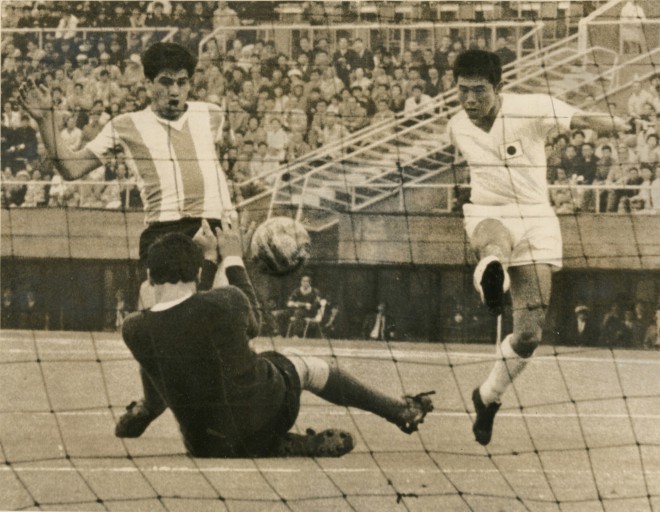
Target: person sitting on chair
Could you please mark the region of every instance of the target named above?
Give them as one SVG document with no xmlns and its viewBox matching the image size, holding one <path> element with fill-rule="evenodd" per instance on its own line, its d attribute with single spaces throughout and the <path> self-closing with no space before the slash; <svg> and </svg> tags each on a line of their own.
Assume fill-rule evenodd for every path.
<svg viewBox="0 0 660 512">
<path fill-rule="evenodd" d="M 387 313 L 387 304 L 382 300 L 377 307 L 377 311 L 367 315 L 363 324 L 363 331 L 365 339 L 388 341 L 394 337 L 395 327 L 390 317 Z"/>
<path fill-rule="evenodd" d="M 312 281 L 310 275 L 302 275 L 300 287 L 295 289 L 291 294 L 287 302 L 287 306 L 291 310 L 291 319 L 287 335 L 298 336 L 302 336 L 305 328 L 305 318 L 314 318 L 321 303 L 321 296 L 318 290 L 312 287 Z"/>
</svg>

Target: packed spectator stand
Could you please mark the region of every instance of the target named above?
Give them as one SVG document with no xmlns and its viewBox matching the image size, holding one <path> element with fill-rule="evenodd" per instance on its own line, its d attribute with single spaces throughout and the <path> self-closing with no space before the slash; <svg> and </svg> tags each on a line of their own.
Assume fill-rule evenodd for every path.
<svg viewBox="0 0 660 512">
<path fill-rule="evenodd" d="M 515 4 L 493 2 L 498 12 L 474 8 L 466 15 L 464 9 L 441 9 L 450 3 L 400 2 L 148 2 L 3 2 L 2 28 L 31 29 L 4 33 L 2 40 L 2 153 L 3 207 L 54 206 L 105 208 L 140 208 L 139 179 L 119 147 L 104 164 L 81 182 L 63 182 L 46 153 L 32 122 L 16 101 L 18 85 L 28 79 L 46 84 L 52 91 L 63 141 L 77 150 L 97 134 L 105 123 L 116 115 L 144 108 L 149 102 L 140 63 L 140 53 L 156 39 L 179 42 L 201 57 L 192 80 L 192 99 L 216 103 L 227 111 L 224 136 L 217 150 L 233 189 L 235 203 L 270 188 L 280 166 L 383 120 L 391 119 L 454 87 L 450 66 L 458 53 L 467 46 L 494 49 L 505 64 L 516 59 L 515 33 L 505 28 L 469 32 L 469 41 L 451 31 L 436 40 L 421 31 L 410 31 L 410 39 L 392 41 L 374 29 L 362 37 L 349 30 L 323 33 L 328 24 L 371 22 L 380 24 L 454 21 L 467 15 L 474 22 L 494 17 L 519 20 L 530 16 Z M 547 143 L 552 202 L 559 212 L 594 211 L 652 212 L 660 208 L 660 181 L 655 178 L 659 152 L 655 132 L 656 112 L 660 112 L 659 80 L 655 78 L 632 93 L 628 108 L 615 112 L 631 118 L 630 133 L 616 140 L 581 134 L 565 134 Z M 272 29 L 278 22 L 317 27 L 311 33 L 297 28 L 288 29 L 285 45 L 267 25 Z M 601 186 L 595 192 L 584 185 Z"/>
</svg>

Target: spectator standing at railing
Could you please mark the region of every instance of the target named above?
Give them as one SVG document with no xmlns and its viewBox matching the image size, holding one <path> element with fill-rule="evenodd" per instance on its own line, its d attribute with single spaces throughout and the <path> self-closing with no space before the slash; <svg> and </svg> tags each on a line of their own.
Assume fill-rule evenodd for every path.
<svg viewBox="0 0 660 512">
<path fill-rule="evenodd" d="M 649 50 L 645 37 L 642 21 L 646 19 L 644 10 L 637 0 L 628 0 L 621 10 L 620 15 L 620 37 L 623 54 L 636 53 L 643 53 Z"/>
<path fill-rule="evenodd" d="M 55 39 L 73 39 L 76 34 L 76 29 L 79 23 L 78 18 L 74 14 L 76 8 L 70 5 L 63 8 L 65 9 L 59 22 L 55 34 Z"/>
<path fill-rule="evenodd" d="M 240 20 L 236 12 L 228 6 L 228 2 L 220 1 L 217 8 L 213 13 L 212 22 L 213 31 L 224 27 L 236 27 L 241 25 Z M 236 31 L 232 30 L 225 30 L 223 33 L 225 34 L 227 42 L 236 38 Z"/>
<path fill-rule="evenodd" d="M 641 181 L 639 190 L 635 195 L 630 198 L 631 202 L 634 200 L 641 200 L 643 203 L 640 213 L 654 213 L 655 209 L 651 192 L 653 179 L 653 170 L 647 165 L 643 164 L 640 169 L 640 177 Z"/>
</svg>

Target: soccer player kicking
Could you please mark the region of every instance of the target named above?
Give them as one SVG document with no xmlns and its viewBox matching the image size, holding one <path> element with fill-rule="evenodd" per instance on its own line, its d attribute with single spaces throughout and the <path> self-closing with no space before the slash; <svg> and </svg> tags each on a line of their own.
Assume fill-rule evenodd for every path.
<svg viewBox="0 0 660 512">
<path fill-rule="evenodd" d="M 149 249 L 147 259 L 148 275 L 155 288 L 156 306 L 126 318 L 123 327 L 123 339 L 140 365 L 145 397 L 138 402 L 133 402 L 117 423 L 115 433 L 119 438 L 138 437 L 169 406 L 177 419 L 187 451 L 197 457 L 340 456 L 354 448 L 350 433 L 332 429 L 317 434 L 310 430 L 304 435 L 289 433 L 298 416 L 301 390 L 308 390 L 335 404 L 360 408 L 376 414 L 395 424 L 406 433 L 415 432 L 433 406 L 427 393 L 399 398 L 387 396 L 365 385 L 347 373 L 319 358 L 299 355 L 286 356 L 273 351 L 256 354 L 249 346 L 249 341 L 258 331 L 258 308 L 255 293 L 243 265 L 239 228 L 224 221 L 214 235 L 206 220 L 193 239 L 179 233 L 168 234 L 158 239 Z M 226 263 L 226 276 L 230 284 L 203 293 L 196 290 L 202 259 L 217 259 L 219 255 Z"/>
<path fill-rule="evenodd" d="M 606 114 L 586 113 L 545 94 L 515 94 L 501 93 L 501 62 L 495 53 L 479 50 L 470 50 L 458 55 L 453 70 L 462 110 L 449 121 L 448 128 L 453 145 L 465 157 L 470 169 L 471 193 L 470 202 L 463 207 L 465 230 L 480 261 L 474 271 L 474 285 L 489 310 L 496 315 L 502 315 L 504 294 L 510 287 L 513 307 L 513 332 L 504 338 L 497 350 L 497 360 L 485 381 L 473 391 L 472 398 L 476 414 L 473 430 L 476 440 L 486 446 L 491 440 L 493 424 L 503 394 L 516 377 L 523 371 L 539 343 L 550 297 L 552 269 L 562 267 L 562 241 L 558 219 L 549 201 L 546 174 L 545 139 L 552 131 L 589 128 L 599 132 L 625 131 L 626 127 L 623 120 Z"/>
<path fill-rule="evenodd" d="M 23 106 L 37 122 L 44 144 L 63 178 L 67 180 L 77 180 L 102 165 L 103 154 L 121 145 L 127 157 L 127 163 L 143 183 L 142 195 L 147 225 L 140 238 L 140 259 L 144 261 L 149 246 L 160 235 L 171 232 L 183 232 L 192 237 L 199 228 L 201 219 L 208 219 L 212 226 L 219 226 L 222 214 L 233 210 L 226 178 L 217 157 L 215 144 L 222 131 L 225 116 L 219 106 L 210 103 L 187 101 L 191 86 L 190 80 L 197 66 L 197 59 L 182 46 L 172 43 L 156 43 L 147 49 L 142 57 L 147 89 L 152 103 L 143 110 L 119 115 L 108 122 L 94 140 L 78 151 L 72 151 L 62 142 L 54 113 L 50 92 L 45 86 L 27 82 L 20 87 L 20 99 Z"/>
</svg>

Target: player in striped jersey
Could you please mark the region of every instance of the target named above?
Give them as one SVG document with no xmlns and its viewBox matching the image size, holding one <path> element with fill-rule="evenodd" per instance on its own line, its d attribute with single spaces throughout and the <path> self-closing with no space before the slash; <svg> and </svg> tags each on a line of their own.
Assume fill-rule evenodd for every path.
<svg viewBox="0 0 660 512">
<path fill-rule="evenodd" d="M 176 230 L 193 236 L 199 228 L 201 219 L 208 219 L 212 227 L 218 227 L 222 215 L 233 210 L 225 175 L 218 160 L 215 144 L 222 131 L 224 116 L 221 108 L 211 103 L 187 101 L 191 86 L 190 81 L 197 64 L 196 58 L 181 46 L 173 43 L 156 43 L 146 50 L 142 58 L 147 87 L 151 97 L 151 104 L 143 110 L 120 115 L 108 122 L 98 136 L 79 151 L 71 151 L 62 142 L 56 126 L 49 89 L 27 82 L 20 89 L 23 106 L 37 122 L 45 145 L 64 179 L 74 181 L 100 166 L 103 154 L 120 144 L 128 157 L 128 162 L 144 184 L 142 192 L 147 226 L 140 239 L 140 258 L 144 261 L 149 245 L 159 236 Z"/>
<path fill-rule="evenodd" d="M 453 145 L 465 158 L 470 168 L 471 188 L 470 202 L 463 207 L 465 227 L 472 247 L 480 259 L 474 274 L 474 284 L 489 310 L 497 315 L 502 314 L 504 293 L 510 286 L 513 306 L 513 333 L 505 337 L 497 351 L 497 359 L 488 377 L 472 394 L 476 415 L 473 432 L 479 444 L 487 445 L 491 439 L 494 418 L 500 406 L 500 399 L 513 380 L 522 372 L 539 343 L 550 296 L 552 269 L 562 267 L 562 241 L 558 218 L 549 202 L 544 149 L 545 140 L 552 131 L 589 128 L 598 132 L 622 132 L 627 128 L 624 120 L 605 114 L 587 113 L 545 94 L 501 94 L 501 64 L 496 54 L 481 50 L 469 50 L 458 56 L 453 71 L 463 109 L 449 121 L 448 130 Z"/>
</svg>

